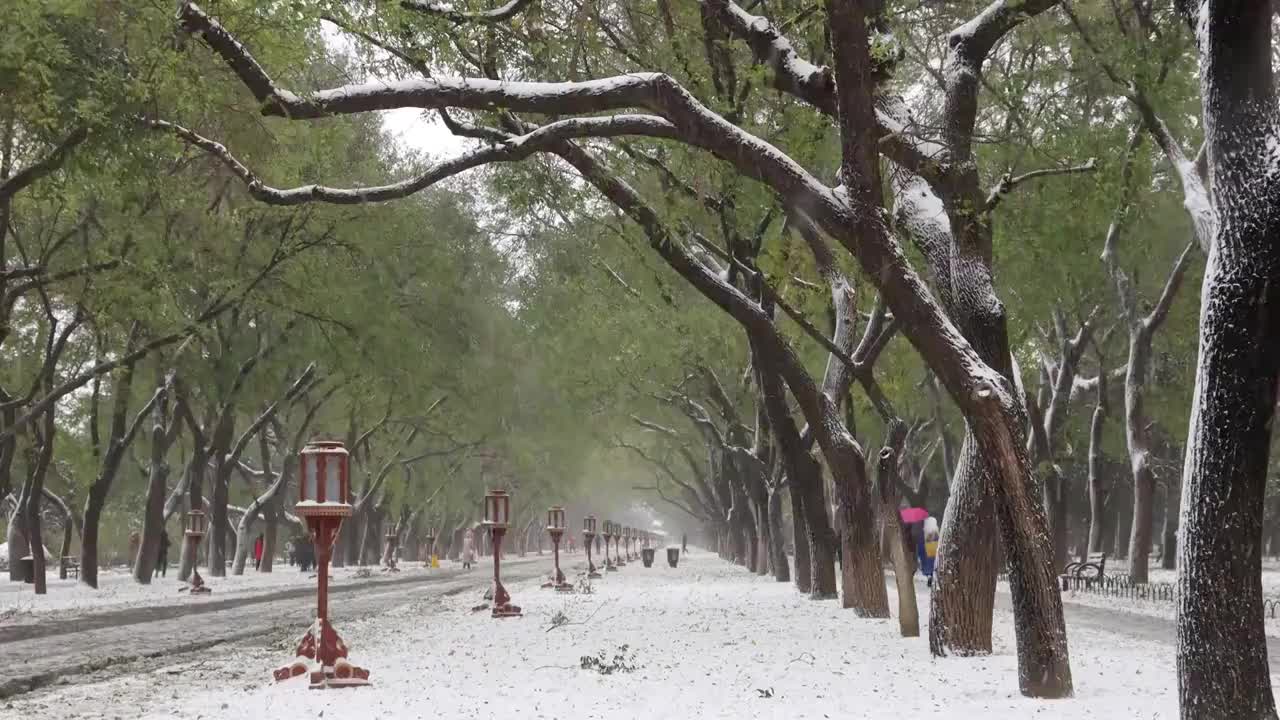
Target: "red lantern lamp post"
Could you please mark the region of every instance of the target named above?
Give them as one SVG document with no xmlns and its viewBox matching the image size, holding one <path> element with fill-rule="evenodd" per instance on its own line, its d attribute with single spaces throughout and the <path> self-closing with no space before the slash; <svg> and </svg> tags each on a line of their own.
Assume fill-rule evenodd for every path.
<svg viewBox="0 0 1280 720">
<path fill-rule="evenodd" d="M 592 559 L 592 544 L 597 535 L 597 518 L 593 515 L 588 515 L 584 518 L 583 527 L 583 534 L 588 562 L 588 579 L 598 579 L 602 577 L 597 571 Z"/>
<path fill-rule="evenodd" d="M 191 595 L 211 593 L 211 589 L 205 585 L 203 580 L 198 571 L 198 551 L 201 540 L 207 531 L 207 518 L 204 512 L 198 509 L 193 509 L 187 513 L 187 526 L 184 534 L 187 542 L 191 544 L 191 557 L 193 558 L 192 575 L 189 586 L 189 591 Z"/>
<path fill-rule="evenodd" d="M 501 543 L 510 522 L 510 494 L 503 490 L 489 490 L 485 497 L 485 517 L 484 524 L 489 527 L 492 539 L 494 563 L 494 584 L 492 618 L 518 617 L 522 615 L 521 608 L 510 603 L 511 597 L 501 582 L 500 577 Z"/>
<path fill-rule="evenodd" d="M 344 518 L 350 517 L 348 452 L 340 441 L 311 441 L 300 452 L 299 463 L 301 472 L 300 497 L 294 512 L 306 520 L 316 552 L 318 572 L 317 618 L 300 641 L 294 662 L 276 670 L 274 674 L 276 680 L 286 680 L 310 671 L 310 688 L 317 689 L 368 685 L 369 671 L 349 663 L 347 647 L 330 624 L 328 613 L 328 591 L 329 567 L 333 546 Z M 315 662 L 319 666 L 312 668 L 304 658 Z"/>
<path fill-rule="evenodd" d="M 604 524 L 603 532 L 604 546 L 605 568 L 607 572 L 612 572 L 617 571 L 617 567 L 610 555 L 610 546 L 614 531 L 613 522 L 606 520 Z"/>
<path fill-rule="evenodd" d="M 554 571 L 550 582 L 543 584 L 542 588 L 553 588 L 559 592 L 574 592 L 574 586 L 565 581 L 565 577 L 559 566 L 559 555 L 560 543 L 565 531 L 565 512 L 562 506 L 553 506 L 548 509 L 547 518 L 547 530 L 551 537 L 553 543 Z"/>
</svg>

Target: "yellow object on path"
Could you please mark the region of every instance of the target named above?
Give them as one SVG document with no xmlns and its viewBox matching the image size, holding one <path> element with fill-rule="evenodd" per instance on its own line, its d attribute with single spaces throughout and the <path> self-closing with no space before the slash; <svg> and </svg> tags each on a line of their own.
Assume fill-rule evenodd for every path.
<svg viewBox="0 0 1280 720">
<path fill-rule="evenodd" d="M 438 557 L 432 554 L 431 559 L 430 568 L 439 568 L 439 564 Z"/>
</svg>

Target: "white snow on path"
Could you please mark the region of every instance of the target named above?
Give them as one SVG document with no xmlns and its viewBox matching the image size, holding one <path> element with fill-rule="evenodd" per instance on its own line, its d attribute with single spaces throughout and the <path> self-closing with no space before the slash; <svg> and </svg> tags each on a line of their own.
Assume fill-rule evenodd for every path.
<svg viewBox="0 0 1280 720">
<path fill-rule="evenodd" d="M 996 654 L 986 658 L 930 658 L 926 638 L 899 638 L 896 621 L 861 620 L 834 602 L 811 602 L 788 585 L 752 575 L 700 551 L 673 568 L 632 564 L 595 582 L 593 595 L 562 596 L 528 582 L 510 585 L 514 602 L 524 607 L 525 617 L 498 621 L 469 609 L 480 600 L 475 592 L 408 606 L 390 614 L 337 628 L 350 645 L 352 661 L 371 670 L 374 687 L 351 690 L 309 691 L 301 678 L 274 685 L 268 670 L 287 659 L 289 648 L 240 647 L 219 657 L 93 684 L 57 688 L 18 698 L 0 708 L 16 717 L 281 719 L 304 718 L 547 718 L 604 717 L 610 720 L 686 718 L 996 718 L 1143 718 L 1149 720 L 1178 717 L 1172 648 L 1074 628 L 1070 634 L 1076 698 L 1041 702 L 1018 694 L 1011 615 L 997 612 Z M 634 671 L 606 675 L 580 668 L 580 657 L 602 653 L 610 661 L 623 645 Z M 548 631 L 557 612 L 570 623 Z M 919 598 L 924 618 L 928 598 Z"/>
</svg>

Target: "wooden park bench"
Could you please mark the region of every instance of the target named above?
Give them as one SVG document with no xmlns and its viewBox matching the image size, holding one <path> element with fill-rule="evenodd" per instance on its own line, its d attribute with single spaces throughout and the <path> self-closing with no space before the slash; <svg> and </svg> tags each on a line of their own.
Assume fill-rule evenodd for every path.
<svg viewBox="0 0 1280 720">
<path fill-rule="evenodd" d="M 1087 582 L 1102 580 L 1105 576 L 1107 553 L 1090 553 L 1084 561 L 1073 561 L 1066 564 L 1060 577 L 1062 581 L 1062 586 L 1064 590 L 1068 589 L 1068 581 L 1072 578 L 1081 579 Z"/>
</svg>

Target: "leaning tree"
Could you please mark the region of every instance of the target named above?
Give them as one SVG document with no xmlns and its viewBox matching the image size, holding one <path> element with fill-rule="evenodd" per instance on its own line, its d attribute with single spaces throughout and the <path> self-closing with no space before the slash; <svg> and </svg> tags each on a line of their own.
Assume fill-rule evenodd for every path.
<svg viewBox="0 0 1280 720">
<path fill-rule="evenodd" d="M 973 316 L 953 318 L 913 267 L 890 222 L 882 192 L 880 152 L 883 147 L 917 174 L 933 175 L 940 146 L 921 141 L 890 113 L 877 111 L 879 79 L 871 41 L 880 3 L 828 1 L 826 23 L 833 51 L 829 68 L 802 60 L 786 37 L 764 18 L 753 17 L 730 1 L 707 0 L 708 20 L 745 39 L 765 63 L 770 83 L 815 113 L 830 117 L 840 137 L 840 166 L 836 185 L 824 182 L 788 154 L 712 109 L 669 74 L 645 71 L 564 83 L 428 76 L 348 85 L 301 93 L 280 86 L 229 31 L 193 4 L 184 3 L 178 12 L 182 29 L 203 39 L 256 98 L 264 115 L 304 120 L 406 107 L 538 114 L 554 118 L 539 126 L 501 113 L 502 128 L 473 127 L 490 142 L 434 164 L 417 176 L 390 185 L 347 189 L 313 185 L 280 190 L 265 183 L 226 147 L 169 121 L 153 118 L 149 123 L 213 154 L 262 202 L 284 205 L 312 202 L 367 203 L 404 197 L 471 168 L 548 153 L 559 156 L 645 230 L 654 249 L 673 269 L 750 331 L 768 365 L 786 380 L 834 473 L 866 479 L 861 449 L 839 422 L 838 407 L 812 382 L 759 303 L 697 261 L 638 194 L 575 141 L 632 136 L 672 142 L 705 151 L 771 190 L 789 213 L 803 218 L 850 252 L 880 292 L 905 335 L 937 376 L 968 421 L 970 452 L 981 459 L 994 491 L 995 508 L 1007 556 L 1016 621 L 1020 688 L 1027 695 L 1057 697 L 1070 694 L 1072 687 L 1061 601 L 1054 578 L 1044 512 L 1036 493 L 1025 445 L 1025 410 L 995 342 L 1003 312 L 989 287 L 989 264 L 983 256 L 983 228 L 953 233 L 950 283 L 973 304 Z M 1020 6 L 998 0 L 953 35 L 963 45 L 972 37 L 974 55 L 955 63 L 967 92 L 956 94 L 958 114 L 973 113 L 983 53 L 1028 15 Z M 527 0 L 515 0 L 495 10 L 471 13 L 423 2 L 406 2 L 405 6 L 448 23 L 502 23 L 534 5 Z M 970 163 L 959 162 L 957 196 L 972 199 L 976 178 Z M 866 512 L 852 531 L 874 536 L 874 511 Z M 864 508 L 872 507 L 866 483 L 857 488 Z M 975 512 L 970 522 L 991 522 Z"/>
</svg>

